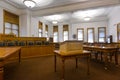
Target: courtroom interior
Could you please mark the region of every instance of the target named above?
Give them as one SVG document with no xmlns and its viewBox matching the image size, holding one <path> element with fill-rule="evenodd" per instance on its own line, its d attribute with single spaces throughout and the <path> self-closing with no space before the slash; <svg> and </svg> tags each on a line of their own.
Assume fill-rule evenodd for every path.
<svg viewBox="0 0 120 80">
<path fill-rule="evenodd" d="M 120 80 L 120 34 L 120 0 L 0 0 L 0 58 L 0 80 Z"/>
</svg>

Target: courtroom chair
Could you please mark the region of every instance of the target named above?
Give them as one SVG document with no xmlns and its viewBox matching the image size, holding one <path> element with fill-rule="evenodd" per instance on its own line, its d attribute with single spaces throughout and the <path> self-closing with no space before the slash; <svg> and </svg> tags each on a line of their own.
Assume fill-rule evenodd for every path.
<svg viewBox="0 0 120 80">
<path fill-rule="evenodd" d="M 18 40 L 14 40 L 16 46 L 18 46 Z"/>
<path fill-rule="evenodd" d="M 42 45 L 42 42 L 40 41 L 35 41 L 35 45 Z"/>
<path fill-rule="evenodd" d="M 34 45 L 34 41 L 27 41 L 27 45 L 29 46 L 33 46 Z"/>
<path fill-rule="evenodd" d="M 118 47 L 117 53 L 119 50 L 119 45 L 116 43 L 109 43 L 105 46 L 110 47 Z M 112 61 L 112 59 L 114 55 L 114 53 L 109 53 L 109 56 L 108 54 L 110 61 L 111 63 Z"/>
<path fill-rule="evenodd" d="M 7 44 L 7 46 L 16 46 L 16 43 L 13 41 L 8 41 Z"/>
<path fill-rule="evenodd" d="M 55 50 L 59 50 L 60 46 L 60 43 L 52 43 L 54 44 L 54 48 Z"/>
<path fill-rule="evenodd" d="M 4 41 L 0 41 L 0 47 L 2 47 L 6 46 L 6 43 Z"/>
<path fill-rule="evenodd" d="M 49 41 L 44 41 L 44 45 L 49 45 L 50 44 Z"/>
<path fill-rule="evenodd" d="M 26 41 L 18 41 L 18 46 L 26 46 Z"/>
<path fill-rule="evenodd" d="M 41 41 L 43 46 L 44 44 L 45 46 L 45 41 Z"/>
</svg>

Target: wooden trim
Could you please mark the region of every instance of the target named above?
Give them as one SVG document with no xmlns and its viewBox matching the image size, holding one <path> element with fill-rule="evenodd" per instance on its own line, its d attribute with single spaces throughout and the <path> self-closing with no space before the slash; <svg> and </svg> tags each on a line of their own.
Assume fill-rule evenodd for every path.
<svg viewBox="0 0 120 80">
<path fill-rule="evenodd" d="M 117 26 L 117 42 L 119 42 L 120 41 L 119 38 L 120 34 L 119 36 L 120 30 L 118 27 L 120 26 L 120 23 L 118 23 Z"/>
</svg>

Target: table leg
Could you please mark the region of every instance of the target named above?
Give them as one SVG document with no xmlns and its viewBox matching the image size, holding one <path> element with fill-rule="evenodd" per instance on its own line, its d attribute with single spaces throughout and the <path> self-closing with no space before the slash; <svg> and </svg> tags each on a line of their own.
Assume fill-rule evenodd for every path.
<svg viewBox="0 0 120 80">
<path fill-rule="evenodd" d="M 62 80 L 64 80 L 64 77 L 65 73 L 64 75 L 65 71 L 65 60 L 66 59 L 62 58 Z"/>
<path fill-rule="evenodd" d="M 0 80 L 4 80 L 3 76 L 4 74 L 3 62 L 0 62 Z"/>
<path fill-rule="evenodd" d="M 103 60 L 102 54 L 104 53 L 100 52 L 101 60 L 102 62 Z"/>
<path fill-rule="evenodd" d="M 54 55 L 54 70 L 56 73 L 56 55 Z"/>
<path fill-rule="evenodd" d="M 95 57 L 96 61 L 98 58 L 98 54 L 99 53 L 95 52 Z"/>
<path fill-rule="evenodd" d="M 21 61 L 21 48 L 19 51 L 19 64 Z"/>
<path fill-rule="evenodd" d="M 118 65 L 118 52 L 117 51 L 113 54 L 115 54 L 115 64 Z"/>
<path fill-rule="evenodd" d="M 78 58 L 76 56 L 76 68 L 78 68 Z"/>
<path fill-rule="evenodd" d="M 105 66 L 104 68 L 107 69 L 108 67 L 108 59 L 107 55 L 108 57 L 107 53 L 104 53 L 105 64 L 104 62 Z"/>
<path fill-rule="evenodd" d="M 90 57 L 88 55 L 87 60 L 87 73 L 89 76 L 90 72 L 89 67 Z"/>
</svg>

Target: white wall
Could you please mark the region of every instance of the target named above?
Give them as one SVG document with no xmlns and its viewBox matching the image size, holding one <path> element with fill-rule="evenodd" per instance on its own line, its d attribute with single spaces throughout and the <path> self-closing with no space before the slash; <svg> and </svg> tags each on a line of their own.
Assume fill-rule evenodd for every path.
<svg viewBox="0 0 120 80">
<path fill-rule="evenodd" d="M 108 22 L 106 21 L 102 21 L 98 22 L 94 22 L 84 23 L 72 24 L 72 34 L 69 35 L 77 34 L 77 28 L 84 28 L 84 41 L 87 42 L 87 28 L 94 28 L 95 38 L 95 42 L 98 42 L 98 27 L 106 27 L 107 29 L 108 24 L 107 26 Z"/>
<path fill-rule="evenodd" d="M 101 22 L 96 22 L 82 23 L 78 23 L 74 24 L 70 23 L 68 24 L 69 26 L 69 40 L 74 40 L 72 36 L 74 35 L 72 34 L 77 34 L 77 28 L 84 28 L 84 41 L 87 42 L 87 28 L 94 28 L 95 36 L 95 41 L 98 42 L 98 27 L 106 27 L 106 29 L 107 30 L 108 25 L 108 21 L 99 21 Z M 63 42 L 63 25 L 65 24 L 58 24 L 59 38 L 59 42 Z M 54 28 L 51 28 L 51 32 L 53 29 Z M 106 31 L 106 32 L 107 35 L 107 33 L 108 31 Z"/>
<path fill-rule="evenodd" d="M 116 24 L 120 23 L 120 7 L 115 7 L 111 13 L 110 12 L 109 18 L 109 22 L 105 21 L 96 22 L 84 23 L 77 23 L 75 24 L 69 23 L 69 39 L 72 40 L 73 40 L 72 36 L 73 34 L 77 34 L 76 31 L 77 33 L 77 28 L 84 28 L 84 36 L 85 36 L 84 40 L 87 41 L 87 28 L 95 28 L 95 41 L 97 41 L 98 35 L 97 28 L 100 27 L 108 27 L 106 28 L 107 30 L 107 35 L 113 35 L 113 41 L 115 41 L 116 43 L 117 39 L 117 26 Z M 3 33 L 3 11 L 4 9 L 11 12 L 16 14 L 20 16 L 20 36 L 33 36 L 38 37 L 38 19 L 34 17 L 31 16 L 31 12 L 30 11 L 25 9 L 23 10 L 17 8 L 13 6 L 2 1 L 0 1 L 0 26 L 1 24 L 0 29 L 0 33 Z M 64 24 L 60 24 L 58 25 L 59 27 L 59 41 L 62 42 L 63 40 L 63 34 L 62 30 L 63 32 L 62 25 Z M 53 25 L 49 23 L 49 24 L 45 22 L 43 23 L 48 24 L 48 33 L 49 37 L 53 36 Z M 35 15 L 34 13 L 33 15 Z"/>
<path fill-rule="evenodd" d="M 4 27 L 3 20 L 4 20 L 3 17 L 3 10 L 6 10 L 11 12 L 15 14 L 19 14 L 17 15 L 21 14 L 21 11 L 13 6 L 6 3 L 2 1 L 0 1 L 0 33 L 3 33 L 3 25 Z"/>
<path fill-rule="evenodd" d="M 20 36 L 23 37 L 27 36 L 27 26 L 26 28 L 27 24 L 26 25 L 27 21 L 26 23 L 27 19 L 27 15 L 21 15 L 20 18 L 20 27 L 19 25 L 20 32 Z"/>
<path fill-rule="evenodd" d="M 42 21 L 43 25 L 43 37 L 45 37 L 45 25 L 48 25 L 48 37 L 53 37 L 53 25 L 49 22 L 45 20 L 40 18 L 41 19 L 38 18 L 41 23 Z"/>
<path fill-rule="evenodd" d="M 63 25 L 59 24 L 61 25 L 58 25 L 58 31 L 59 39 L 58 37 L 59 40 L 57 41 L 62 42 L 63 40 Z"/>
<path fill-rule="evenodd" d="M 120 6 L 113 8 L 112 11 L 109 16 L 109 21 L 108 26 L 109 24 L 108 32 L 109 30 L 108 35 L 112 35 L 113 37 L 113 41 L 116 42 L 117 42 L 117 24 L 120 23 Z"/>
<path fill-rule="evenodd" d="M 38 24 L 39 20 L 36 18 L 32 17 L 31 20 L 31 36 L 34 37 L 38 37 Z"/>
<path fill-rule="evenodd" d="M 21 14 L 21 10 L 9 4 L 4 2 L 5 1 L 0 1 L 0 7 L 4 9 L 5 10 L 6 10 L 10 12 L 18 15 Z"/>
<path fill-rule="evenodd" d="M 37 34 L 36 31 L 31 30 L 33 29 L 33 26 L 37 25 L 36 21 L 34 20 L 32 20 L 31 16 L 31 12 L 27 9 L 19 9 L 9 4 L 4 2 L 5 1 L 0 1 L 0 26 L 1 24 L 0 29 L 0 33 L 3 33 L 3 10 L 6 10 L 12 13 L 19 15 L 19 17 L 20 25 L 19 23 L 20 36 L 29 37 L 31 37 L 33 35 L 37 36 L 38 32 Z M 35 28 L 37 27 L 35 27 L 34 30 L 37 30 Z"/>
<path fill-rule="evenodd" d="M 3 33 L 3 8 L 0 7 L 0 33 Z"/>
</svg>

